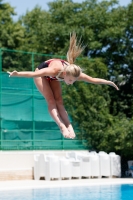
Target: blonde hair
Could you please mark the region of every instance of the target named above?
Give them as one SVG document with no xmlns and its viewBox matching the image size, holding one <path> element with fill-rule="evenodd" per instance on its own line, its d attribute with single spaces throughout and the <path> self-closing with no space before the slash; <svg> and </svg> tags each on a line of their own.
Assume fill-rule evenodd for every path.
<svg viewBox="0 0 133 200">
<path fill-rule="evenodd" d="M 70 41 L 69 48 L 67 54 L 67 60 L 70 65 L 69 65 L 64 68 L 64 72 L 65 71 L 67 75 L 70 75 L 77 78 L 78 76 L 79 78 L 81 71 L 82 73 L 82 69 L 78 66 L 74 64 L 75 61 L 77 57 L 81 54 L 85 47 L 83 47 L 81 41 L 81 37 L 78 43 L 77 42 L 77 37 L 75 32 L 74 31 L 71 35 L 70 33 Z"/>
<path fill-rule="evenodd" d="M 66 66 L 64 70 L 66 73 L 66 75 L 75 77 L 76 78 L 80 76 L 80 74 L 82 71 L 80 67 L 74 64 L 69 64 L 71 65 Z"/>
<path fill-rule="evenodd" d="M 81 54 L 85 47 L 82 46 L 81 37 L 78 43 L 77 41 L 77 37 L 75 32 L 71 33 L 73 34 L 70 33 L 70 41 L 69 48 L 67 54 L 67 60 L 70 64 L 74 64 L 75 61 L 77 57 Z"/>
</svg>

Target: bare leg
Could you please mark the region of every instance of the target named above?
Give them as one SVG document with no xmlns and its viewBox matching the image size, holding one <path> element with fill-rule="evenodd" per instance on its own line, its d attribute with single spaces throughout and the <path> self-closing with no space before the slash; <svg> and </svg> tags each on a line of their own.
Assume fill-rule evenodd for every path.
<svg viewBox="0 0 133 200">
<path fill-rule="evenodd" d="M 51 87 L 54 95 L 54 97 L 56 101 L 57 108 L 62 120 L 63 120 L 63 121 L 67 128 L 70 133 L 70 135 L 73 139 L 75 137 L 75 133 L 71 124 L 69 120 L 68 114 L 67 113 L 64 107 L 63 103 L 62 94 L 61 87 L 58 81 L 51 81 L 50 84 Z"/>
<path fill-rule="evenodd" d="M 71 138 L 71 136 L 64 123 L 60 116 L 60 115 L 57 108 L 55 99 L 53 93 L 52 89 L 49 83 L 46 79 L 47 78 L 41 77 L 43 78 L 39 77 L 38 78 L 34 78 L 35 83 L 37 87 L 40 92 L 45 98 L 48 104 L 48 108 L 49 112 L 59 127 L 61 131 L 64 136 L 64 137 L 68 137 Z"/>
<path fill-rule="evenodd" d="M 73 128 L 69 120 L 68 115 L 63 105 L 64 104 L 58 103 L 57 106 L 59 112 L 61 117 L 65 124 L 68 130 L 69 131 L 72 138 L 76 138 L 74 137 L 76 136 Z"/>
</svg>

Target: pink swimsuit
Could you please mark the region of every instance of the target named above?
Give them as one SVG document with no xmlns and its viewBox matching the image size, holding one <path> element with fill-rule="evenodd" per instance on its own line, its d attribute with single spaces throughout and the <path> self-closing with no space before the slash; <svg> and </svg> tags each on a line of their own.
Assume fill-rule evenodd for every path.
<svg viewBox="0 0 133 200">
<path fill-rule="evenodd" d="M 39 71 L 40 70 L 44 68 L 47 68 L 49 65 L 53 60 L 57 60 L 61 61 L 62 65 L 64 64 L 67 65 L 67 64 L 64 60 L 58 59 L 54 59 L 52 60 L 46 61 L 42 63 L 38 66 Z M 46 75 L 46 79 L 49 81 L 55 80 L 59 80 L 57 77 L 47 76 Z M 62 78 L 62 80 L 63 80 L 63 79 Z"/>
</svg>

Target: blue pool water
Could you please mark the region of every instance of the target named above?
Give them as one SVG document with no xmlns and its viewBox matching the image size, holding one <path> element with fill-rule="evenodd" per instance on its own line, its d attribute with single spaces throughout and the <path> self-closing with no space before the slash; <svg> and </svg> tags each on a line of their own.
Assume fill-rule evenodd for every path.
<svg viewBox="0 0 133 200">
<path fill-rule="evenodd" d="M 52 188 L 36 189 L 16 190 L 0 191 L 0 200 L 133 200 L 133 185 L 131 184 L 126 184 L 122 185 L 107 185 L 95 186 L 71 187 Z"/>
</svg>

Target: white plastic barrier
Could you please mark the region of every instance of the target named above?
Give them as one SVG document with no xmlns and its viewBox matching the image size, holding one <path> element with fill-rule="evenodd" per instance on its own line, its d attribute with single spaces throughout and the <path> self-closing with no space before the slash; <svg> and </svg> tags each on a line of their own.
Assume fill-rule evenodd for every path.
<svg viewBox="0 0 133 200">
<path fill-rule="evenodd" d="M 104 177 L 111 177 L 115 176 L 117 177 L 121 177 L 121 160 L 119 155 L 117 155 L 113 152 L 112 152 L 108 154 L 106 152 L 102 151 L 98 153 L 94 152 L 89 152 L 85 153 L 74 151 L 76 152 L 69 152 L 65 154 L 64 153 L 64 157 L 60 156 L 56 156 L 53 154 L 42 154 L 34 155 L 34 179 L 37 180 L 44 176 L 45 180 L 55 179 L 62 179 L 66 178 L 68 179 L 75 178 L 88 177 L 86 178 L 95 177 L 101 178 Z"/>
<path fill-rule="evenodd" d="M 100 163 L 100 176 L 102 177 L 103 176 L 107 177 L 111 177 L 110 161 L 110 157 L 107 153 L 103 152 L 99 152 L 99 157 L 100 161 L 99 159 Z"/>
<path fill-rule="evenodd" d="M 60 159 L 60 173 L 61 179 L 66 178 L 71 179 L 72 177 L 72 164 L 70 160 L 65 158 L 66 157 Z"/>
<path fill-rule="evenodd" d="M 96 153 L 90 153 L 91 165 L 91 175 L 92 177 L 96 177 L 101 178 L 100 169 L 99 155 L 95 152 Z"/>
<path fill-rule="evenodd" d="M 89 154 L 80 153 L 76 153 L 76 160 L 80 161 L 80 167 L 81 173 L 81 177 L 86 177 L 90 178 L 91 176 L 91 160 Z"/>
<path fill-rule="evenodd" d="M 66 152 L 66 153 L 65 157 L 70 160 L 73 161 L 77 160 L 76 159 L 76 152 Z"/>
<path fill-rule="evenodd" d="M 35 180 L 39 180 L 41 177 L 45 177 L 45 168 L 44 155 L 42 154 L 37 154 L 39 155 L 34 155 L 34 178 Z"/>
<path fill-rule="evenodd" d="M 37 180 L 38 180 L 42 177 L 46 178 L 45 177 L 46 175 L 46 168 L 45 170 L 46 166 L 46 163 L 44 157 L 44 154 L 35 154 L 34 157 L 34 179 Z M 45 156 L 54 156 L 54 154 L 46 154 Z"/>
<path fill-rule="evenodd" d="M 116 176 L 117 177 L 121 177 L 121 157 L 114 152 L 110 152 L 109 154 L 110 158 L 110 164 L 111 170 L 110 168 L 111 172 L 111 177 Z"/>
<path fill-rule="evenodd" d="M 71 161 L 72 167 L 72 177 L 81 179 L 81 162 L 79 161 Z"/>
<path fill-rule="evenodd" d="M 47 155 L 47 157 L 45 154 L 45 167 L 46 171 L 45 180 L 58 179 L 60 180 L 60 163 L 59 156 L 51 156 Z"/>
</svg>

